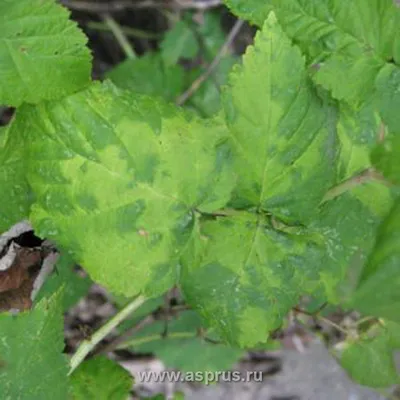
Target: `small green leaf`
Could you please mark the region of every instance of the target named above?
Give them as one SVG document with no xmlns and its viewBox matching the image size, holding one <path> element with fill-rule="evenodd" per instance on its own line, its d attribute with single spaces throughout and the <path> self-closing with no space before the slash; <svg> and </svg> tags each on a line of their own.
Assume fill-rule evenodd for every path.
<svg viewBox="0 0 400 400">
<path fill-rule="evenodd" d="M 237 62 L 236 58 L 232 56 L 227 56 L 221 60 L 213 74 L 213 76 L 206 80 L 188 101 L 187 106 L 193 107 L 202 117 L 209 118 L 219 113 L 221 109 L 221 89 L 227 82 L 229 73 Z M 188 73 L 189 79 L 188 86 L 204 72 L 203 68 L 198 68 Z"/>
<path fill-rule="evenodd" d="M 390 345 L 393 349 L 400 350 L 400 324 L 390 321 L 385 321 L 385 327 L 387 331 L 388 338 Z"/>
<path fill-rule="evenodd" d="M 193 23 L 193 27 L 201 38 L 203 48 L 201 50 L 206 54 L 202 54 L 208 62 L 212 62 L 215 57 L 218 53 L 225 42 L 226 38 L 226 35 L 221 25 L 221 13 L 209 11 L 209 12 L 203 14 L 200 22 L 194 24 L 194 20 L 192 19 Z"/>
<path fill-rule="evenodd" d="M 299 49 L 292 45 L 277 23 L 272 12 L 262 31 L 257 34 L 254 47 L 249 47 L 243 59 L 243 66 L 236 66 L 230 76 L 230 86 L 226 93 L 225 106 L 226 116 L 235 152 L 235 168 L 239 178 L 232 205 L 237 208 L 259 207 L 286 221 L 295 222 L 308 220 L 328 189 L 333 183 L 336 166 L 336 132 L 335 109 L 329 105 L 325 106 L 313 90 L 308 79 L 303 58 Z"/>
<path fill-rule="evenodd" d="M 64 287 L 63 306 L 63 310 L 66 311 L 71 307 L 76 304 L 77 301 L 88 292 L 89 288 L 92 284 L 92 281 L 87 277 L 81 277 L 74 269 L 76 264 L 65 254 L 61 254 L 60 258 L 55 265 L 55 270 L 45 282 L 39 292 L 38 297 L 35 301 L 39 301 L 43 298 L 48 297 L 53 293 L 55 293 L 60 287 Z"/>
<path fill-rule="evenodd" d="M 167 100 L 173 101 L 177 96 L 183 92 L 184 86 L 184 72 L 182 67 L 177 64 L 166 66 L 163 61 L 160 53 L 149 53 L 137 59 L 127 59 L 109 72 L 107 76 L 114 84 L 123 89 L 127 89 L 137 93 L 146 94 L 156 96 L 160 96 Z"/>
<path fill-rule="evenodd" d="M 288 228 L 288 232 L 276 230 L 263 217 L 243 212 L 238 215 L 218 219 L 217 221 L 201 221 L 197 239 L 192 242 L 183 258 L 181 285 L 186 298 L 212 326 L 216 328 L 218 333 L 231 343 L 241 346 L 252 346 L 267 340 L 269 332 L 279 327 L 290 308 L 296 305 L 301 294 L 314 291 L 319 285 L 319 272 L 325 267 L 320 263 L 323 249 L 322 236 L 309 233 L 297 228 Z"/>
<path fill-rule="evenodd" d="M 398 202 L 393 207 L 391 212 L 381 226 L 377 238 L 374 250 L 369 258 L 368 263 L 362 272 L 357 289 L 350 301 L 350 306 L 365 314 L 400 322 L 400 276 L 398 272 L 398 268 L 400 260 L 400 202 Z"/>
<path fill-rule="evenodd" d="M 230 155 L 224 126 L 217 120 L 201 121 L 172 106 L 119 90 L 109 82 L 104 84 L 95 83 L 88 89 L 58 102 L 41 104 L 37 107 L 28 106 L 20 110 L 18 126 L 11 132 L 21 141 L 27 143 L 28 179 L 38 199 L 32 209 L 31 219 L 39 235 L 53 239 L 87 270 L 93 279 L 116 293 L 129 297 L 145 290 L 148 295 L 161 294 L 176 282 L 178 260 L 192 232 L 195 208 L 208 213 L 223 207 L 228 202 L 235 180 L 229 166 Z"/>
<path fill-rule="evenodd" d="M 68 11 L 53 0 L 2 0 L 0 4 L 0 104 L 17 106 L 24 102 L 36 103 L 44 99 L 58 98 L 76 91 L 88 84 L 90 79 L 90 53 L 86 46 L 87 39 L 74 22 L 70 21 Z"/>
<path fill-rule="evenodd" d="M 349 343 L 342 353 L 340 361 L 342 365 L 356 382 L 366 386 L 379 388 L 382 387 L 387 387 L 394 384 L 399 383 L 400 379 L 396 369 L 393 357 L 393 351 L 386 335 L 379 335 L 373 338 L 365 337 L 360 339 L 353 343 Z"/>
<path fill-rule="evenodd" d="M 168 31 L 160 45 L 162 58 L 167 66 L 170 66 L 176 64 L 180 58 L 192 59 L 197 54 L 199 47 L 195 34 L 189 23 L 184 20 L 180 20 L 175 24 L 173 28 Z"/>
<path fill-rule="evenodd" d="M 52 400 L 56 399 L 65 400 L 69 399 L 69 390 L 67 378 L 68 366 L 66 356 L 62 354 L 64 347 L 62 301 L 62 295 L 60 291 L 49 299 L 44 299 L 30 311 L 14 315 L 4 313 L 0 315 L 0 357 L 1 361 L 0 374 L 0 399 L 9 399 Z"/>
<path fill-rule="evenodd" d="M 220 344 L 215 344 L 198 337 L 198 330 L 202 325 L 201 320 L 196 312 L 192 311 L 184 311 L 178 318 L 167 323 L 159 321 L 142 329 L 139 334 L 135 335 L 130 342 L 132 350 L 136 352 L 153 353 L 169 368 L 179 369 L 183 371 L 218 371 L 230 369 L 235 362 L 243 355 L 243 351 L 239 349 Z"/>
<path fill-rule="evenodd" d="M 100 400 L 125 400 L 129 397 L 129 393 L 132 387 L 132 377 L 126 370 L 114 362 L 102 356 L 88 360 L 82 363 L 72 375 L 71 380 L 72 391 L 74 400 L 89 400 L 93 399 Z"/>
<path fill-rule="evenodd" d="M 185 398 L 184 394 L 181 392 L 175 392 L 172 397 L 171 399 L 169 395 L 168 399 L 165 395 L 161 394 L 156 395 L 152 397 L 146 398 L 146 400 L 184 400 Z"/>
</svg>

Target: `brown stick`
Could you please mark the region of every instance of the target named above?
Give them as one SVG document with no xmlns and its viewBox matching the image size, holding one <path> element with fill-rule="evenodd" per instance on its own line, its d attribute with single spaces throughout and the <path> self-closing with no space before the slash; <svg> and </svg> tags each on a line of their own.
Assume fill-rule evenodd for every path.
<svg viewBox="0 0 400 400">
<path fill-rule="evenodd" d="M 238 20 L 233 27 L 228 36 L 225 42 L 212 62 L 208 67 L 203 74 L 198 77 L 184 93 L 177 98 L 176 103 L 178 105 L 183 105 L 201 86 L 210 76 L 214 71 L 222 59 L 228 49 L 244 24 L 244 21 Z"/>
<path fill-rule="evenodd" d="M 201 0 L 197 1 L 191 0 L 177 0 L 166 2 L 167 1 L 147 0 L 138 1 L 126 0 L 122 0 L 104 3 L 100 3 L 96 1 L 59 0 L 61 4 L 71 9 L 96 13 L 109 13 L 121 11 L 129 9 L 163 8 L 182 9 L 189 9 L 204 10 L 217 7 L 222 5 L 222 0 Z"/>
</svg>

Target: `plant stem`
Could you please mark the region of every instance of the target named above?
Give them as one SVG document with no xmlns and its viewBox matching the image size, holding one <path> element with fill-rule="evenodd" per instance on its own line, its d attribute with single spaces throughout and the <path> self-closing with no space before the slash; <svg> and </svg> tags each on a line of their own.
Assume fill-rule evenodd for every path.
<svg viewBox="0 0 400 400">
<path fill-rule="evenodd" d="M 126 36 L 130 36 L 143 39 L 156 40 L 160 39 L 163 35 L 157 33 L 149 32 L 134 28 L 122 26 L 118 27 Z M 88 28 L 100 31 L 110 31 L 111 29 L 109 26 L 104 23 L 100 22 L 93 21 L 89 21 L 87 24 Z"/>
<path fill-rule="evenodd" d="M 70 375 L 93 349 L 100 342 L 117 326 L 125 319 L 134 311 L 138 308 L 145 302 L 146 298 L 143 296 L 139 296 L 126 305 L 126 306 L 115 315 L 104 325 L 91 336 L 89 340 L 84 340 L 80 345 L 75 353 L 72 357 L 70 361 L 70 370 L 68 375 Z"/>
<path fill-rule="evenodd" d="M 124 32 L 115 20 L 108 14 L 104 14 L 103 18 L 105 23 L 112 32 L 114 35 L 121 48 L 122 48 L 128 59 L 135 59 L 136 55 L 131 45 Z"/>
</svg>

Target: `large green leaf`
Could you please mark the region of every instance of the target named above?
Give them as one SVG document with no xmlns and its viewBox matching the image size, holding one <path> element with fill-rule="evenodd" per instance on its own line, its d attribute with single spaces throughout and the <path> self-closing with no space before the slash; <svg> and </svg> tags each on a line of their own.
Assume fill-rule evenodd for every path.
<svg viewBox="0 0 400 400">
<path fill-rule="evenodd" d="M 371 315 L 384 318 L 398 322 L 400 322 L 400 276 L 399 272 L 400 252 L 400 202 L 398 202 L 393 207 L 391 212 L 380 228 L 375 247 L 364 270 L 362 271 L 357 289 L 350 301 L 350 305 L 366 315 Z"/>
<path fill-rule="evenodd" d="M 243 354 L 243 350 L 221 344 L 214 344 L 200 337 L 199 336 L 199 330 L 202 326 L 201 320 L 196 312 L 192 311 L 185 311 L 178 318 L 168 322 L 158 321 L 144 328 L 128 342 L 132 350 L 136 352 L 153 353 L 169 368 L 179 369 L 183 371 L 218 371 L 230 369 L 234 363 L 238 361 Z"/>
<path fill-rule="evenodd" d="M 79 264 L 84 266 L 94 279 L 116 293 L 131 296 L 145 289 L 148 294 L 161 293 L 175 283 L 177 272 L 177 262 L 181 252 L 191 234 L 195 209 L 208 212 L 221 208 L 228 202 L 235 179 L 228 169 L 229 150 L 226 145 L 225 128 L 215 120 L 203 122 L 188 115 L 173 107 L 119 90 L 110 83 L 102 84 L 97 83 L 86 90 L 58 102 L 23 107 L 11 132 L 27 143 L 28 177 L 37 199 L 30 216 L 38 235 L 54 239 L 62 247 L 68 250 Z"/>
<path fill-rule="evenodd" d="M 16 136 L 11 133 L 13 121 L 7 127 L 0 127 L 0 185 L 1 191 L 0 200 L 1 204 L 0 211 L 0 233 L 5 231 L 14 224 L 22 220 L 27 218 L 32 200 L 33 200 L 31 191 L 25 177 L 25 159 L 23 153 L 23 148 L 22 144 Z"/>
<path fill-rule="evenodd" d="M 18 106 L 23 102 L 36 103 L 43 99 L 57 98 L 75 91 L 89 83 L 90 75 L 90 52 L 85 46 L 87 39 L 74 22 L 70 21 L 68 11 L 59 5 L 53 0 L 1 0 L 0 8 L 0 104 Z"/>
<path fill-rule="evenodd" d="M 0 314 L 0 399 L 9 399 L 51 400 L 55 399 L 66 400 L 70 397 L 67 378 L 68 366 L 66 356 L 62 354 L 64 347 L 62 301 L 61 293 L 59 292 L 48 299 L 44 299 L 31 311 L 22 313 L 18 315 Z"/>
<path fill-rule="evenodd" d="M 71 377 L 71 383 L 73 396 L 73 400 L 124 400 L 129 399 L 129 393 L 132 387 L 132 378 L 126 370 L 114 362 L 102 356 L 88 360 L 81 364 L 77 370 L 75 370 Z"/>
<path fill-rule="evenodd" d="M 183 260 L 181 285 L 188 302 L 197 308 L 201 315 L 215 327 L 221 335 L 230 342 L 243 346 L 252 346 L 267 340 L 270 331 L 279 327 L 288 311 L 298 302 L 300 294 L 315 290 L 319 285 L 319 274 L 322 267 L 320 260 L 324 247 L 321 241 L 322 235 L 308 233 L 301 229 L 287 227 L 285 231 L 275 230 L 262 215 L 258 216 L 244 212 L 238 215 L 220 218 L 214 221 L 204 221 L 200 223 L 197 240 L 191 243 Z"/>
<path fill-rule="evenodd" d="M 272 0 L 273 7 L 287 34 L 297 42 L 308 53 L 310 62 L 317 64 L 317 71 L 315 75 L 316 82 L 331 90 L 335 98 L 362 102 L 374 92 L 374 85 L 375 79 L 379 72 L 390 61 L 400 64 L 400 33 L 398 29 L 400 22 L 400 10 L 393 0 L 360 0 L 345 2 L 338 0 Z"/>
<path fill-rule="evenodd" d="M 275 15 L 271 14 L 265 24 L 263 29 L 256 37 L 254 47 L 248 48 L 243 60 L 243 66 L 236 66 L 230 76 L 230 84 L 225 97 L 225 111 L 235 152 L 235 166 L 238 176 L 238 186 L 235 192 L 232 204 L 236 207 L 259 207 L 287 221 L 307 221 L 329 187 L 333 185 L 336 166 L 336 117 L 334 107 L 324 103 L 315 93 L 307 77 L 303 58 L 299 49 L 292 44 L 276 22 Z"/>
</svg>

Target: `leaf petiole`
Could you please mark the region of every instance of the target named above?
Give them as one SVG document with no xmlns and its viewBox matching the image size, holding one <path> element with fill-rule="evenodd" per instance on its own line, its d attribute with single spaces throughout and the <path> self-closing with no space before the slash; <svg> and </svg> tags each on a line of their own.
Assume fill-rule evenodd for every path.
<svg viewBox="0 0 400 400">
<path fill-rule="evenodd" d="M 138 296 L 128 304 L 115 315 L 105 324 L 98 330 L 88 339 L 83 341 L 80 345 L 75 353 L 70 360 L 70 369 L 68 375 L 71 375 L 72 373 L 80 364 L 85 358 L 94 348 L 101 341 L 117 326 L 124 320 L 133 312 L 143 304 L 147 299 L 143 296 Z"/>
</svg>

